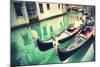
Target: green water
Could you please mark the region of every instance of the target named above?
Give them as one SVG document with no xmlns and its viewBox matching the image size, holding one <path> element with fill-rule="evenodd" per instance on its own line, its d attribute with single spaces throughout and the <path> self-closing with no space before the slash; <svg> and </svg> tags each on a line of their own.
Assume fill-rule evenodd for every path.
<svg viewBox="0 0 100 67">
<path fill-rule="evenodd" d="M 51 19 L 40 22 L 36 22 L 35 24 L 30 25 L 30 27 L 25 27 L 11 32 L 11 61 L 12 65 L 30 65 L 45 64 L 50 64 L 54 63 L 52 64 L 62 63 L 59 59 L 54 48 L 52 48 L 48 50 L 43 52 L 42 50 L 41 52 L 37 46 L 37 45 L 36 41 L 33 41 L 32 38 L 32 30 L 36 31 L 38 34 L 38 38 L 42 39 L 43 40 L 48 40 L 51 36 L 51 32 L 54 36 L 65 30 L 69 25 L 70 24 L 73 22 L 71 21 L 75 19 L 72 19 L 72 16 L 81 16 L 81 14 L 71 14 L 69 13 L 63 16 L 58 17 Z M 95 60 L 93 59 L 94 55 L 94 50 L 93 48 L 95 47 L 91 46 L 90 50 L 89 48 L 89 53 L 87 50 L 87 53 L 81 49 L 81 50 L 77 52 L 73 55 L 67 59 L 66 58 L 66 62 L 72 62 L 87 61 Z M 61 47 L 63 50 L 67 45 L 72 39 L 69 40 L 64 43 L 60 45 L 58 46 Z M 87 54 L 91 54 L 91 56 L 89 55 Z"/>
</svg>

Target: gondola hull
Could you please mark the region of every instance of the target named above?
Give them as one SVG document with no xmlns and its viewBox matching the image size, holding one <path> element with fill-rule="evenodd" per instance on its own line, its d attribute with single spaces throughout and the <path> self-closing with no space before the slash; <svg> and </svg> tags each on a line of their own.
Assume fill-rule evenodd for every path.
<svg viewBox="0 0 100 67">
<path fill-rule="evenodd" d="M 61 44 L 67 41 L 68 40 L 69 40 L 77 34 L 80 30 L 78 30 L 78 31 L 71 35 L 67 37 L 57 41 L 60 43 Z"/>
<path fill-rule="evenodd" d="M 46 42 L 48 43 L 44 42 L 43 42 L 37 39 L 37 43 L 38 47 L 41 51 L 45 51 L 51 48 L 53 48 L 53 46 L 52 42 Z"/>
<path fill-rule="evenodd" d="M 75 53 L 76 52 L 82 48 L 85 48 L 83 49 L 88 50 L 91 45 L 91 44 L 94 40 L 94 36 L 92 35 L 91 34 L 90 38 L 87 39 L 86 42 L 85 42 L 80 46 L 76 49 L 69 51 L 62 51 L 59 47 L 58 50 L 58 56 L 60 60 L 60 61 L 64 61 L 65 60 Z M 86 49 L 86 47 L 87 47 L 87 48 Z"/>
</svg>

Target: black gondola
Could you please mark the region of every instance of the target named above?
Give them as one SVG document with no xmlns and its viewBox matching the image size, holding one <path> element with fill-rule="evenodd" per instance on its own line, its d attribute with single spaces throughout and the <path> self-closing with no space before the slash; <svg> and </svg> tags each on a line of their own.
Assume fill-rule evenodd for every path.
<svg viewBox="0 0 100 67">
<path fill-rule="evenodd" d="M 88 47 L 92 44 L 89 43 L 92 43 L 94 39 L 92 38 L 94 38 L 93 33 L 93 28 L 91 27 L 85 27 L 84 31 L 83 29 L 82 32 L 77 36 L 75 36 L 75 37 L 71 43 L 69 44 L 67 44 L 69 45 L 64 48 L 66 49 L 62 49 L 58 47 L 58 51 L 57 49 L 58 53 L 58 56 L 61 61 L 64 61 L 72 55 L 77 51 L 83 47 L 86 49 L 85 47 L 88 46 Z M 92 40 L 92 41 L 91 42 L 91 40 Z M 90 44 L 87 44 L 88 43 Z M 88 49 L 89 48 L 87 48 L 87 49 Z"/>
<path fill-rule="evenodd" d="M 71 38 L 77 34 L 80 30 L 80 28 L 74 28 L 72 29 L 71 27 L 69 28 L 60 34 L 55 37 L 49 39 L 48 41 L 43 41 L 39 39 L 37 39 L 37 43 L 38 47 L 41 51 L 45 51 L 51 48 L 53 48 L 53 44 L 52 43 L 54 39 L 55 38 L 59 41 L 57 42 L 60 43 L 60 44 L 65 42 L 67 40 Z"/>
<path fill-rule="evenodd" d="M 53 48 L 52 41 L 53 40 L 42 42 L 44 41 L 42 41 L 38 39 L 37 40 L 37 44 L 39 49 L 42 51 L 49 50 L 47 49 Z"/>
</svg>

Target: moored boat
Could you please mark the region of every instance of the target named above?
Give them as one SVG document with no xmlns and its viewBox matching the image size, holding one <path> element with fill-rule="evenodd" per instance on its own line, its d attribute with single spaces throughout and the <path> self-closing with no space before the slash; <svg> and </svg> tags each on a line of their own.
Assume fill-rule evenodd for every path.
<svg viewBox="0 0 100 67">
<path fill-rule="evenodd" d="M 77 28 L 71 27 L 69 28 L 63 32 L 59 34 L 54 37 L 52 35 L 52 39 L 51 37 L 50 39 L 45 41 L 38 39 L 37 40 L 37 44 L 39 49 L 42 51 L 49 50 L 47 49 L 53 48 L 53 40 L 56 39 L 57 39 L 58 43 L 62 44 L 63 43 L 69 39 L 75 36 L 80 30 L 80 28 Z"/>
<path fill-rule="evenodd" d="M 90 46 L 91 44 L 90 43 L 92 43 L 92 41 L 91 40 L 93 40 L 94 37 L 93 37 L 93 27 L 90 26 L 86 26 L 81 32 L 78 36 L 75 36 L 75 38 L 73 39 L 73 41 L 65 47 L 65 49 L 62 49 L 58 47 L 57 53 L 58 53 L 58 56 L 60 60 L 62 61 L 66 60 L 68 58 L 83 47 Z M 89 44 L 87 44 L 88 42 Z M 89 42 L 91 42 L 89 43 Z"/>
</svg>

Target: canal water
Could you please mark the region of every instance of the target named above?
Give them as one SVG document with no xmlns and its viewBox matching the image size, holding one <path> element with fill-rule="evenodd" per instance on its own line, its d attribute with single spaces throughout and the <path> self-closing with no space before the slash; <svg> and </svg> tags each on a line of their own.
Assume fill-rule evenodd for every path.
<svg viewBox="0 0 100 67">
<path fill-rule="evenodd" d="M 52 48 L 48 50 L 44 51 L 40 51 L 37 45 L 35 37 L 36 38 L 38 38 L 42 40 L 47 40 L 52 37 L 50 36 L 52 35 L 54 36 L 60 33 L 66 29 L 68 28 L 68 26 L 74 22 L 76 18 L 75 18 L 76 16 L 81 17 L 82 14 L 80 13 L 76 14 L 78 13 L 66 13 L 65 15 L 49 19 L 34 23 L 27 27 L 25 27 L 15 30 L 11 32 L 11 64 L 14 65 L 32 65 L 36 64 L 34 65 L 41 64 L 54 64 L 61 63 L 76 62 L 87 61 L 91 61 L 95 60 L 94 57 L 95 56 L 94 51 L 94 43 L 87 43 L 92 45 L 89 47 L 87 46 L 78 51 L 71 56 L 63 62 L 60 61 L 58 57 L 54 48 Z M 64 43 L 59 45 L 61 46 L 58 47 L 65 48 L 66 46 L 71 40 L 72 39 L 68 40 Z M 34 31 L 33 33 L 31 32 Z"/>
</svg>

